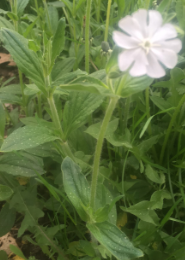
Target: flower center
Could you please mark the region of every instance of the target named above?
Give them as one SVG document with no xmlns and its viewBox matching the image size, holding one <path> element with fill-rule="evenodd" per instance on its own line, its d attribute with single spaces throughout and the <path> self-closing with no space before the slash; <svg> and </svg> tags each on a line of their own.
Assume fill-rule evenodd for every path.
<svg viewBox="0 0 185 260">
<path fill-rule="evenodd" d="M 147 54 L 148 54 L 151 47 L 152 47 L 152 42 L 151 44 L 150 40 L 146 39 L 142 41 L 139 45 L 143 48 L 146 53 Z"/>
<path fill-rule="evenodd" d="M 147 40 L 146 42 L 145 40 L 144 47 L 145 48 L 147 49 L 151 47 L 151 43 Z"/>
</svg>

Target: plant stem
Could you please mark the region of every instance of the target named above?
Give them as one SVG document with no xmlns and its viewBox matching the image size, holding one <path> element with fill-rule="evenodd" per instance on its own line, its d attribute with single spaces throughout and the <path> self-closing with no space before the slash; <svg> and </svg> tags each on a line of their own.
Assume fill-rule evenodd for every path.
<svg viewBox="0 0 185 260">
<path fill-rule="evenodd" d="M 124 122 L 123 126 L 124 132 L 126 130 L 127 126 L 128 119 L 130 107 L 130 98 L 129 96 L 126 100 L 125 105 L 124 118 Z"/>
<path fill-rule="evenodd" d="M 146 109 L 147 116 L 147 120 L 149 119 L 151 115 L 150 114 L 150 108 L 149 99 L 150 101 L 149 92 L 149 88 L 150 87 L 146 88 L 145 93 Z M 155 146 L 152 146 L 152 149 L 156 162 L 158 162 L 158 157 L 156 151 Z M 152 130 L 151 123 L 150 121 L 148 128 L 148 132 L 151 137 L 152 135 Z"/>
<path fill-rule="evenodd" d="M 101 1 L 103 0 L 98 0 L 97 13 L 97 20 L 98 24 L 100 21 L 101 7 Z"/>
<path fill-rule="evenodd" d="M 27 104 L 26 99 L 26 97 L 24 93 L 24 87 L 22 73 L 19 69 L 18 71 L 19 75 L 19 78 L 21 89 L 22 94 L 23 104 L 24 111 L 26 116 L 28 116 L 27 106 L 26 102 Z"/>
<path fill-rule="evenodd" d="M 106 23 L 105 33 L 104 37 L 104 41 L 106 41 L 107 43 L 108 38 L 108 34 L 109 24 L 110 14 L 111 4 L 112 0 L 108 0 L 107 12 Z"/>
<path fill-rule="evenodd" d="M 40 17 L 39 8 L 38 4 L 38 0 L 35 0 L 35 6 L 37 13 L 39 21 L 40 27 L 41 30 L 42 28 L 42 23 Z"/>
<path fill-rule="evenodd" d="M 93 209 L 94 209 L 96 196 L 96 192 L 98 176 L 99 170 L 100 160 L 102 149 L 104 138 L 108 124 L 111 118 L 113 112 L 117 103 L 118 99 L 117 97 L 112 97 L 109 102 L 104 119 L 101 126 L 99 136 L 97 142 L 95 153 L 93 168 L 92 178 L 91 187 L 91 195 L 90 204 Z"/>
<path fill-rule="evenodd" d="M 91 8 L 92 0 L 87 0 L 86 14 L 85 29 L 85 69 L 88 74 L 89 72 L 89 45 L 90 47 L 89 38 L 90 22 Z"/>
<path fill-rule="evenodd" d="M 64 135 L 61 124 L 57 110 L 55 104 L 54 100 L 53 95 L 50 95 L 49 99 L 48 97 L 48 101 L 50 108 L 52 116 L 52 120 L 54 123 L 57 130 L 59 131 L 61 139 L 63 140 L 64 139 Z"/>
<path fill-rule="evenodd" d="M 170 122 L 169 127 L 168 125 L 167 133 L 166 133 L 162 148 L 160 156 L 160 162 L 162 165 L 164 154 L 168 140 L 173 126 L 175 122 L 177 116 L 181 108 L 181 107 L 185 101 L 185 94 L 184 94 L 181 99 L 178 105 L 175 110 Z"/>
</svg>

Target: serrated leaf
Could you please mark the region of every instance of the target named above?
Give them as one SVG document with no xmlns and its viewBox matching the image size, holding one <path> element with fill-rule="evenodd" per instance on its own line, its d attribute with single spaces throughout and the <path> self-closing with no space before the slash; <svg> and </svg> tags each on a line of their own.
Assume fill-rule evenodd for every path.
<svg viewBox="0 0 185 260">
<path fill-rule="evenodd" d="M 159 219 L 157 215 L 153 209 L 152 208 L 155 202 L 146 201 L 142 201 L 128 208 L 121 207 L 124 211 L 128 212 L 136 216 L 142 220 L 153 224 L 155 225 L 159 225 Z"/>
<path fill-rule="evenodd" d="M 52 45 L 52 53 L 51 62 L 53 63 L 59 54 L 60 54 L 64 47 L 65 43 L 65 25 L 66 27 L 65 19 L 63 18 L 61 18 L 58 23 L 57 28 L 55 34 L 53 38 Z"/>
<path fill-rule="evenodd" d="M 148 179 L 149 179 L 154 182 L 159 184 L 163 184 L 165 181 L 165 175 L 161 172 L 159 173 L 155 170 L 149 165 L 147 165 L 146 168 L 145 173 Z"/>
<path fill-rule="evenodd" d="M 16 217 L 16 213 L 15 209 L 9 209 L 9 205 L 7 202 L 2 208 L 0 212 L 0 237 L 1 237 L 5 235 L 10 231 L 13 226 L 15 222 Z"/>
<path fill-rule="evenodd" d="M 29 0 L 17 0 L 17 14 L 19 17 L 23 14 L 24 10 L 29 2 Z"/>
<path fill-rule="evenodd" d="M 43 169 L 43 162 L 41 158 L 36 157 L 36 156 L 21 152 L 18 153 L 14 154 L 16 153 L 5 154 L 0 157 L 0 172 L 5 172 L 11 175 L 16 176 L 21 176 L 30 177 L 37 176 L 37 172 L 39 174 L 44 174 L 45 172 Z"/>
<path fill-rule="evenodd" d="M 5 140 L 1 148 L 1 152 L 8 152 L 16 150 L 22 150 L 32 148 L 38 146 L 47 142 L 53 141 L 57 139 L 58 139 L 58 137 L 53 135 L 52 131 L 47 128 L 43 127 L 33 126 L 27 126 L 16 129 L 12 134 L 10 134 Z"/>
<path fill-rule="evenodd" d="M 94 111 L 102 102 L 103 101 L 101 96 L 98 96 L 90 93 L 86 93 L 72 92 L 69 97 L 69 101 L 65 104 L 63 115 L 63 126 L 64 132 L 66 136 L 71 132 L 81 126 L 85 121 L 88 115 L 92 114 Z"/>
<path fill-rule="evenodd" d="M 13 192 L 13 191 L 10 187 L 0 184 L 0 201 L 2 201 L 6 200 L 12 196 Z"/>
<path fill-rule="evenodd" d="M 90 202 L 90 187 L 85 177 L 81 172 L 81 171 L 80 167 L 76 164 L 68 157 L 66 157 L 62 163 L 61 167 L 63 175 L 63 177 L 64 189 L 71 202 L 76 209 L 82 220 L 87 221 L 88 217 L 82 205 L 82 204 L 86 207 L 88 207 Z"/>
<path fill-rule="evenodd" d="M 142 251 L 139 249 L 135 248 L 123 232 L 121 232 L 119 228 L 118 228 L 114 225 L 108 222 L 105 222 L 101 223 L 87 224 L 87 227 L 96 239 L 113 255 L 118 259 L 121 260 L 128 260 L 139 257 L 142 257 L 143 255 Z"/>
<path fill-rule="evenodd" d="M 28 40 L 16 32 L 8 29 L 3 28 L 2 31 L 3 38 L 3 42 L 5 47 L 10 53 L 20 70 L 37 85 L 38 88 L 43 91 L 43 93 L 47 94 L 45 88 L 44 89 L 45 83 L 43 72 L 43 69 L 38 57 L 35 52 L 34 52 L 28 48 Z"/>
</svg>

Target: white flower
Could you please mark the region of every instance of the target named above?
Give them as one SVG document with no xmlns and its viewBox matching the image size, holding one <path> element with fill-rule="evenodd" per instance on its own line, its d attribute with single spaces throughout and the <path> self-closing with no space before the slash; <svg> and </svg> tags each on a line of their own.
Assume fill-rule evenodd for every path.
<svg viewBox="0 0 185 260">
<path fill-rule="evenodd" d="M 165 71 L 163 67 L 160 63 L 171 69 L 177 64 L 177 53 L 182 49 L 182 42 L 178 39 L 174 39 L 178 35 L 173 25 L 169 24 L 169 23 L 162 25 L 162 18 L 161 14 L 157 11 L 153 10 L 148 11 L 143 9 L 141 9 L 131 15 L 127 16 L 119 21 L 119 26 L 125 33 L 117 31 L 113 31 L 113 38 L 116 44 L 125 50 L 119 54 L 118 61 L 120 71 L 125 71 L 130 68 L 129 75 L 136 76 L 141 76 L 146 74 L 153 78 L 159 78 L 165 75 Z"/>
</svg>

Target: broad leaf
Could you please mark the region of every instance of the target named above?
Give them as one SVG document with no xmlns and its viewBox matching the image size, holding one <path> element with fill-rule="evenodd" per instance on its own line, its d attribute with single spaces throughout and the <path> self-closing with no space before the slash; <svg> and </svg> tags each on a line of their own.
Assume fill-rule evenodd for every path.
<svg viewBox="0 0 185 260">
<path fill-rule="evenodd" d="M 157 215 L 153 209 L 152 208 L 155 202 L 146 201 L 142 201 L 128 208 L 121 207 L 124 211 L 128 212 L 136 216 L 142 220 L 153 224 L 155 225 L 159 225 L 159 219 Z"/>
<path fill-rule="evenodd" d="M 85 177 L 81 172 L 81 171 L 80 167 L 76 164 L 68 157 L 66 157 L 63 162 L 61 166 L 62 171 L 63 175 L 63 179 L 64 187 L 65 191 L 71 202 L 76 209 L 82 220 L 87 221 L 88 217 L 82 205 L 83 205 L 88 208 L 90 201 L 90 187 Z"/>
<path fill-rule="evenodd" d="M 8 94 L 10 93 L 16 95 L 20 95 L 22 94 L 21 89 L 21 88 L 20 84 L 13 84 L 3 87 L 0 88 L 0 95 L 1 93 L 4 94 Z"/>
<path fill-rule="evenodd" d="M 164 199 L 168 199 L 168 200 L 172 199 L 172 197 L 170 193 L 166 190 L 157 190 L 159 191 L 155 191 L 152 195 L 150 201 L 155 202 L 155 203 L 152 207 L 152 209 L 156 209 L 157 208 L 162 210 L 163 206 L 163 201 Z"/>
<path fill-rule="evenodd" d="M 20 18 L 22 14 L 23 14 L 24 10 L 26 7 L 29 1 L 30 0 L 17 0 L 17 14 Z"/>
<path fill-rule="evenodd" d="M 163 184 L 165 181 L 165 175 L 161 172 L 157 173 L 159 172 L 155 172 L 157 171 L 155 170 L 149 165 L 147 165 L 146 168 L 145 173 L 148 179 L 149 179 L 154 182 L 159 184 Z"/>
<path fill-rule="evenodd" d="M 9 209 L 9 205 L 7 202 L 2 208 L 0 212 L 0 237 L 4 236 L 5 235 L 10 231 L 13 226 L 15 222 L 16 217 L 16 213 L 15 209 Z"/>
<path fill-rule="evenodd" d="M 96 108 L 98 108 L 102 102 L 103 101 L 101 96 L 98 96 L 90 93 L 86 93 L 72 92 L 70 95 L 69 100 L 65 105 L 63 115 L 63 125 L 64 131 L 66 136 L 71 132 L 82 125 L 85 121 L 88 115 L 92 114 Z"/>
<path fill-rule="evenodd" d="M 45 82 L 43 73 L 43 69 L 38 57 L 35 52 L 34 52 L 28 48 L 28 41 L 22 36 L 16 32 L 8 29 L 3 28 L 2 32 L 3 38 L 3 42 L 5 47 L 10 53 L 20 70 L 37 85 L 40 90 L 42 90 L 46 95 L 46 91 L 44 87 L 45 86 Z"/>
<path fill-rule="evenodd" d="M 63 50 L 65 42 L 65 25 L 66 27 L 65 18 L 64 20 L 63 18 L 59 20 L 57 28 L 52 42 L 52 54 L 51 59 L 52 63 L 54 62 L 56 58 L 60 53 Z"/>
<path fill-rule="evenodd" d="M 0 99 L 2 103 L 18 104 L 21 104 L 22 102 L 21 98 L 19 96 L 9 93 L 0 93 Z"/>
<path fill-rule="evenodd" d="M 0 201 L 3 201 L 8 199 L 12 196 L 13 192 L 13 191 L 10 187 L 0 184 Z"/>
<path fill-rule="evenodd" d="M 8 152 L 16 150 L 21 150 L 35 147 L 47 142 L 53 141 L 59 138 L 58 137 L 54 136 L 51 130 L 47 129 L 49 128 L 34 126 L 27 126 L 16 129 L 12 134 L 10 134 L 4 142 L 1 148 L 1 152 Z"/>
<path fill-rule="evenodd" d="M 127 237 L 119 228 L 112 224 L 108 222 L 102 222 L 104 223 L 99 223 L 87 224 L 87 227 L 93 235 L 107 250 L 111 252 L 111 254 L 115 256 L 117 259 L 122 260 L 129 260 L 135 258 L 144 256 L 141 250 L 134 247 Z"/>
<path fill-rule="evenodd" d="M 5 154 L 0 157 L 0 172 L 5 172 L 11 175 L 17 176 L 21 176 L 30 177 L 37 176 L 37 174 L 44 174 L 45 171 L 43 169 L 43 163 L 42 159 L 33 155 L 28 154 L 23 152 L 19 152 L 15 153 Z"/>
<path fill-rule="evenodd" d="M 76 58 L 72 57 L 68 58 L 66 58 L 60 61 L 59 61 L 56 63 L 55 64 L 52 71 L 51 76 L 53 81 L 60 77 L 60 76 L 64 76 L 65 74 L 70 72 L 72 70 L 76 60 Z"/>
<path fill-rule="evenodd" d="M 12 23 L 6 19 L 4 17 L 0 16 L 0 29 L 3 28 L 7 28 L 13 30 L 14 30 L 14 27 Z"/>
</svg>

